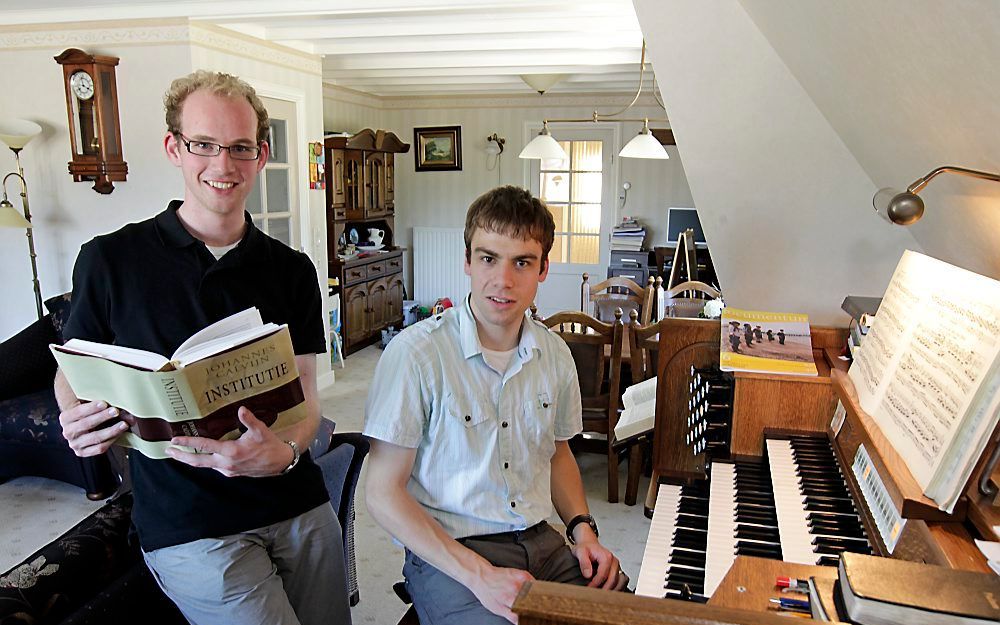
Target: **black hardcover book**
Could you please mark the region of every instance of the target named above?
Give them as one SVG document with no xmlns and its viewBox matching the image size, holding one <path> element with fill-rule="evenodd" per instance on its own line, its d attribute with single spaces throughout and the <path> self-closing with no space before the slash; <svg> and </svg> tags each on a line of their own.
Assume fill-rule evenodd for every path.
<svg viewBox="0 0 1000 625">
<path fill-rule="evenodd" d="M 1000 622 L 1000 577 L 992 573 L 982 573 L 887 558 L 845 552 L 841 557 L 839 572 L 840 590 L 848 619 L 861 625 L 894 625 L 901 622 L 910 625 L 983 625 Z"/>
</svg>

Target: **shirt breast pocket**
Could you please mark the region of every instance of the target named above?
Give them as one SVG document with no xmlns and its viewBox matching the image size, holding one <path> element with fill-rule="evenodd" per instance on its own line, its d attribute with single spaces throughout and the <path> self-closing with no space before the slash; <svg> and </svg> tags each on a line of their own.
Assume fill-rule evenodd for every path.
<svg viewBox="0 0 1000 625">
<path fill-rule="evenodd" d="M 489 452 L 495 433 L 495 421 L 491 407 L 477 399 L 465 395 L 453 394 L 445 398 L 444 407 L 443 431 L 445 444 L 453 459 L 458 460 L 462 466 L 480 463 Z"/>
<path fill-rule="evenodd" d="M 551 458 L 555 451 L 555 407 L 548 392 L 541 392 L 534 395 L 523 403 L 523 408 L 526 426 L 525 431 L 530 434 L 530 439 L 527 443 L 527 447 L 535 458 L 546 459 Z"/>
</svg>

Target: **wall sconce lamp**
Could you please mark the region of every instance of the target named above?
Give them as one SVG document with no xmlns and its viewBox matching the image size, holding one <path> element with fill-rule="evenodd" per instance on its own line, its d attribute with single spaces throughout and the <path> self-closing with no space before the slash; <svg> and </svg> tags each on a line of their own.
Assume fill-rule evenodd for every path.
<svg viewBox="0 0 1000 625">
<path fill-rule="evenodd" d="M 505 138 L 498 136 L 499 135 L 495 132 L 486 138 L 487 144 L 485 149 L 488 154 L 495 156 L 499 156 L 504 150 Z"/>
<path fill-rule="evenodd" d="M 42 303 L 32 231 L 31 215 L 28 202 L 27 187 L 19 157 L 20 150 L 43 130 L 38 124 L 25 120 L 0 121 L 0 138 L 14 153 L 17 171 L 8 173 L 0 183 L 2 190 L 2 200 L 0 200 L 0 227 L 22 228 L 26 229 L 31 266 L 37 315 L 40 320 L 43 316 Z M 8 199 L 6 187 L 7 180 L 15 176 L 21 183 L 21 196 L 23 215 L 19 214 Z"/>
<path fill-rule="evenodd" d="M 595 110 L 590 119 L 544 119 L 542 131 L 525 146 L 518 156 L 523 159 L 549 159 L 568 160 L 568 156 L 546 127 L 549 122 L 560 123 L 587 123 L 605 121 L 632 122 L 643 122 L 643 129 L 625 145 L 619 153 L 619 156 L 629 158 L 668 159 L 669 155 L 656 138 L 651 135 L 649 128 L 649 121 L 667 123 L 667 118 L 658 119 L 642 118 L 619 118 L 618 116 L 629 110 L 638 100 L 641 93 L 645 62 L 646 43 L 643 41 L 640 63 L 640 73 L 637 91 L 632 101 L 625 108 L 613 113 L 600 113 Z M 653 93 L 656 98 L 654 77 Z M 662 105 L 657 96 L 657 101 Z"/>
<path fill-rule="evenodd" d="M 900 225 L 911 225 L 922 217 L 925 207 L 923 200 L 917 195 L 933 178 L 942 173 L 955 173 L 971 177 L 1000 182 L 1000 174 L 992 173 L 959 167 L 951 166 L 943 166 L 937 168 L 910 184 L 905 191 L 901 192 L 897 189 L 885 188 L 878 190 L 873 198 L 873 206 L 879 216 L 893 223 Z"/>
</svg>

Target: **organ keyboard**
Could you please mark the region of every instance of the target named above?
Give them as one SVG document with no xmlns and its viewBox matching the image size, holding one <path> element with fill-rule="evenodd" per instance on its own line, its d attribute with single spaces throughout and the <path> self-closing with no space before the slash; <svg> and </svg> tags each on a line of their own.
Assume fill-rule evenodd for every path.
<svg viewBox="0 0 1000 625">
<path fill-rule="evenodd" d="M 864 529 L 826 438 L 797 436 L 789 440 L 767 440 L 767 456 L 763 463 L 715 461 L 710 468 L 710 481 L 681 486 L 660 485 L 635 594 L 654 597 L 683 598 L 704 601 L 712 595 L 739 554 L 809 564 L 836 565 L 840 551 L 872 552 Z"/>
</svg>

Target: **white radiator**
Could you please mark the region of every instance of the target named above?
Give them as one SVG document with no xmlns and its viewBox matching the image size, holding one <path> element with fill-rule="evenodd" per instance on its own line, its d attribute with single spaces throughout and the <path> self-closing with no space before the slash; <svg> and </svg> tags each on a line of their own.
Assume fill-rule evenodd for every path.
<svg viewBox="0 0 1000 625">
<path fill-rule="evenodd" d="M 457 306 L 470 291 L 470 281 L 463 268 L 465 253 L 463 229 L 446 228 L 413 227 L 414 287 L 414 299 L 424 305 L 432 305 L 438 298 L 447 297 Z"/>
</svg>

